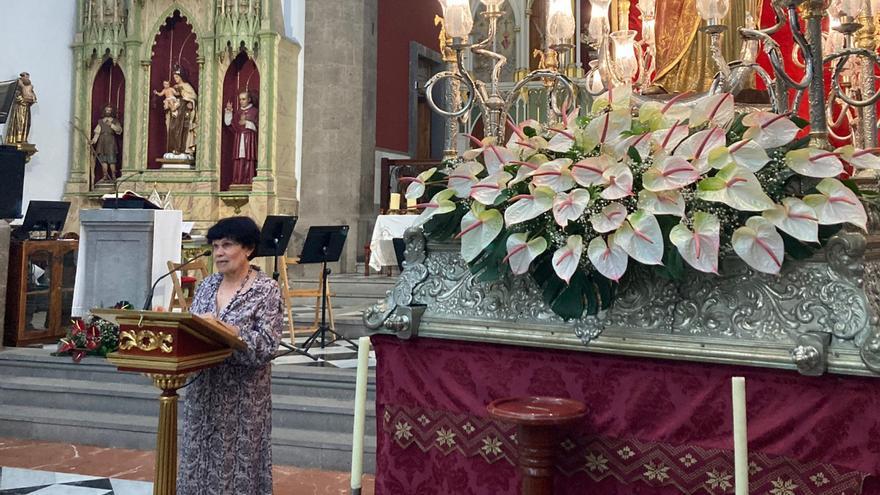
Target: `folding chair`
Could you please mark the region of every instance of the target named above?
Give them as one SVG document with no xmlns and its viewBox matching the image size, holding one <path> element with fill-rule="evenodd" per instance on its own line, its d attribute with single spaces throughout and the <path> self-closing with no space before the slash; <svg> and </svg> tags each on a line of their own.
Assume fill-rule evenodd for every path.
<svg viewBox="0 0 880 495">
<path fill-rule="evenodd" d="M 173 285 L 171 300 L 168 307 L 169 312 L 177 308 L 184 312 L 188 311 L 195 293 L 195 289 L 198 282 L 205 279 L 209 273 L 206 265 L 203 259 L 198 259 L 185 264 L 180 264 L 170 261 L 167 262 L 168 269 L 171 273 L 171 277 Z M 195 272 L 194 276 L 190 276 L 188 272 Z"/>
<path fill-rule="evenodd" d="M 297 264 L 299 257 L 288 258 L 287 256 L 281 256 L 279 261 L 280 267 L 280 285 L 286 309 L 290 334 L 290 341 L 291 345 L 295 345 L 295 324 L 293 314 L 293 306 L 290 299 L 301 298 L 315 298 L 315 305 L 313 322 L 310 327 L 306 328 L 306 332 L 309 333 L 318 329 L 320 320 L 321 292 L 323 274 L 319 274 L 316 287 L 312 289 L 291 289 L 288 277 L 288 265 Z M 330 329 L 335 331 L 335 322 L 332 302 L 332 298 L 335 294 L 330 291 L 330 283 L 329 278 L 326 284 L 327 296 L 327 311 Z"/>
</svg>

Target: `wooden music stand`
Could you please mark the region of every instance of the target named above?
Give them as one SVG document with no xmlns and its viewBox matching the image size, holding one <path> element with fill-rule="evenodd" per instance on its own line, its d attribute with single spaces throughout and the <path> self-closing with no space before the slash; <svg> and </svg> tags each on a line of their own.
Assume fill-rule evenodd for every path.
<svg viewBox="0 0 880 495">
<path fill-rule="evenodd" d="M 189 313 L 179 313 L 109 309 L 93 309 L 92 314 L 117 323 L 119 327 L 119 349 L 106 357 L 121 371 L 145 373 L 162 392 L 159 398 L 160 408 L 157 438 L 154 495 L 172 495 L 176 494 L 177 468 L 177 419 L 178 389 L 185 385 L 188 374 L 221 363 L 235 350 L 246 349 L 246 344 L 223 323 L 198 317 Z"/>
</svg>

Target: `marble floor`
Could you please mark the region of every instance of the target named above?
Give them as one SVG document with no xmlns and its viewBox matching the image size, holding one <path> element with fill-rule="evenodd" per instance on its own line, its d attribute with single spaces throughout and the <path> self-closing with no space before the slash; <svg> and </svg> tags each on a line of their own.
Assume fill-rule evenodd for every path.
<svg viewBox="0 0 880 495">
<path fill-rule="evenodd" d="M 125 449 L 112 449 L 72 444 L 9 439 L 0 438 L 0 495 L 150 495 L 152 491 L 152 477 L 155 457 L 152 452 Z M 273 471 L 274 493 L 285 494 L 346 495 L 350 493 L 349 473 L 310 470 L 287 466 L 275 466 Z M 373 476 L 365 476 L 363 482 L 363 495 L 374 495 Z"/>
</svg>

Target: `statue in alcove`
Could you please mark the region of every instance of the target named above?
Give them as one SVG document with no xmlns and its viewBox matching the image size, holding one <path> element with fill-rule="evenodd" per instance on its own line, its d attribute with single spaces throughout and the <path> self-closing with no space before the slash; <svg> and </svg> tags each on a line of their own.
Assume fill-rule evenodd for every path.
<svg viewBox="0 0 880 495">
<path fill-rule="evenodd" d="M 233 169 L 232 184 L 251 184 L 255 173 L 257 157 L 258 115 L 258 110 L 254 104 L 254 99 L 250 91 L 241 91 L 238 96 L 238 107 L 234 112 L 232 102 L 227 102 L 224 114 L 224 124 L 230 127 L 234 134 L 233 157 Z"/>
<path fill-rule="evenodd" d="M 103 182 L 114 181 L 116 177 L 118 157 L 117 136 L 122 134 L 122 125 L 116 117 L 116 111 L 112 106 L 106 105 L 102 111 L 102 117 L 98 122 L 93 132 L 93 136 L 91 142 L 93 144 L 96 157 L 101 167 L 102 175 L 96 182 L 98 183 Z"/>
<path fill-rule="evenodd" d="M 166 144 L 167 149 L 164 158 L 169 159 L 192 159 L 196 150 L 197 118 L 197 101 L 198 97 L 193 87 L 186 79 L 186 75 L 182 69 L 177 68 L 172 75 L 173 83 L 173 88 L 177 96 L 173 98 L 166 97 L 164 108 L 166 113 L 167 139 Z"/>
</svg>

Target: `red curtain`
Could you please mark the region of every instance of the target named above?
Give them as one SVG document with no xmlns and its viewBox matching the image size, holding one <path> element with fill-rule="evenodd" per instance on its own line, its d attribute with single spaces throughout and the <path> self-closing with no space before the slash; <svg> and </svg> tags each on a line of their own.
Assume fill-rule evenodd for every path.
<svg viewBox="0 0 880 495">
<path fill-rule="evenodd" d="M 175 11 L 166 21 L 155 36 L 152 53 L 149 94 L 150 102 L 148 132 L 147 168 L 161 168 L 160 164 L 155 161 L 166 152 L 166 137 L 165 114 L 163 106 L 163 97 L 154 95 L 153 91 L 162 90 L 163 81 L 172 81 L 171 77 L 175 67 L 180 66 L 185 74 L 185 80 L 191 84 L 198 94 L 199 90 L 199 66 L 197 62 L 198 46 L 197 37 L 187 19 L 181 16 L 180 11 Z"/>
<path fill-rule="evenodd" d="M 91 140 L 93 130 L 102 116 L 102 112 L 105 106 L 110 105 L 116 110 L 116 116 L 120 123 L 124 122 L 125 98 L 125 77 L 120 67 L 111 59 L 107 59 L 102 65 L 96 74 L 93 84 L 91 98 L 91 126 L 84 130 Z M 116 136 L 118 153 L 117 160 L 117 175 L 122 166 L 123 160 L 122 136 Z M 102 172 L 97 160 L 93 164 L 93 179 L 100 176 Z"/>
<path fill-rule="evenodd" d="M 241 52 L 232 62 L 225 75 L 223 85 L 223 107 L 220 111 L 222 117 L 227 102 L 231 102 L 234 108 L 238 108 L 238 96 L 241 91 L 249 91 L 252 96 L 254 105 L 259 108 L 259 97 L 260 77 L 258 69 L 254 61 L 245 52 Z M 233 158 L 234 132 L 224 124 L 221 136 L 221 152 L 220 156 L 221 170 L 221 190 L 226 192 L 232 179 L 233 169 Z"/>
</svg>

